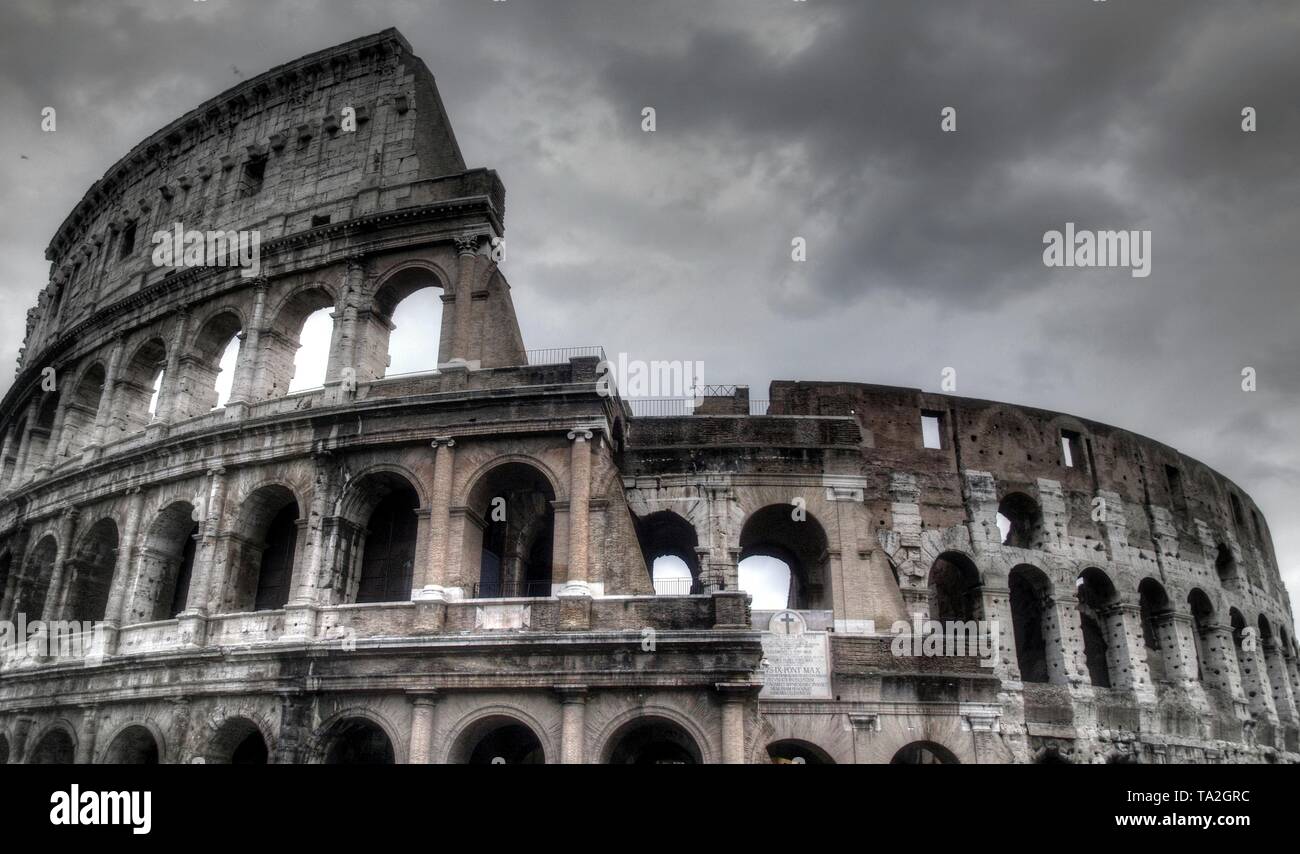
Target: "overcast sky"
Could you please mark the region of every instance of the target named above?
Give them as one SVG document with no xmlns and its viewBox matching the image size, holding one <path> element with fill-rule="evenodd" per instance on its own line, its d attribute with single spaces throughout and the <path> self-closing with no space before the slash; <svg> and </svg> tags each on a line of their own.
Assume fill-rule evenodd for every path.
<svg viewBox="0 0 1300 854">
<path fill-rule="evenodd" d="M 95 179 L 142 138 L 227 87 L 302 54 L 397 25 L 434 73 L 468 165 L 497 168 L 507 186 L 508 275 L 528 347 L 597 344 L 641 359 L 703 359 L 707 383 L 747 383 L 761 399 L 771 379 L 842 379 L 938 389 L 943 367 L 957 368 L 957 393 L 1066 411 L 1154 436 L 1225 473 L 1256 499 L 1270 523 L 1293 600 L 1300 580 L 1300 104 L 1300 2 L 1082 1 L 970 2 L 733 0 L 674 2 L 431 0 L 369 3 L 250 0 L 8 1 L 0 43 L 0 181 L 7 190 L 0 231 L 0 357 L 10 366 L 21 342 L 25 311 L 49 276 L 42 253 L 59 223 Z M 1088 229 L 1150 229 L 1153 243 L 1152 273 L 1044 268 L 1042 234 L 1069 221 Z M 39 132 L 40 108 L 58 108 L 58 132 Z M 790 262 L 790 240 L 807 238 L 807 263 Z M 957 110 L 957 133 L 940 132 L 940 109 Z M 1240 131 L 1244 106 L 1258 110 L 1258 132 Z M 1258 391 L 1240 390 L 1245 366 L 1257 369 Z M 657 132 L 640 130 L 645 106 L 657 109 Z"/>
</svg>

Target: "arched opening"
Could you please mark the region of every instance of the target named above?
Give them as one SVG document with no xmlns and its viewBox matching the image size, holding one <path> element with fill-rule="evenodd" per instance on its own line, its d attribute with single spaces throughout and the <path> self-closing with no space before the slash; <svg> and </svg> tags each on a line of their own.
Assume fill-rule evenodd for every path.
<svg viewBox="0 0 1300 854">
<path fill-rule="evenodd" d="M 461 734 L 453 748 L 451 759 L 452 764 L 468 764 L 472 765 L 491 764 L 545 764 L 544 748 L 537 736 L 530 727 L 515 719 L 504 715 L 495 715 L 477 721 Z"/>
<path fill-rule="evenodd" d="M 103 757 L 103 764 L 159 765 L 160 753 L 157 742 L 149 729 L 140 725 L 131 725 L 116 736 Z"/>
<path fill-rule="evenodd" d="M 11 552 L 7 550 L 0 554 L 0 617 L 8 613 L 7 605 L 8 603 L 6 594 L 13 561 L 13 556 Z"/>
<path fill-rule="evenodd" d="M 1033 683 L 1047 683 L 1053 680 L 1047 656 L 1048 642 L 1053 635 L 1054 621 L 1052 617 L 1053 605 L 1050 582 L 1041 570 L 1028 564 L 1014 567 L 1009 576 L 1009 590 L 1017 657 L 1022 681 Z"/>
<path fill-rule="evenodd" d="M 389 375 L 436 370 L 440 362 L 440 346 L 443 315 L 442 284 L 434 274 L 422 268 L 409 268 L 392 275 L 376 293 L 372 311 L 365 316 L 365 340 L 371 343 L 370 351 L 373 364 L 362 358 L 359 380 L 365 381 Z"/>
<path fill-rule="evenodd" d="M 80 540 L 73 559 L 67 569 L 69 573 L 66 616 L 74 621 L 93 622 L 103 620 L 105 616 L 118 552 L 118 530 L 113 520 L 106 518 L 95 523 Z"/>
<path fill-rule="evenodd" d="M 479 554 L 479 574 L 473 592 L 474 598 L 517 597 L 546 597 L 551 595 L 555 494 L 547 478 L 537 469 L 525 463 L 509 462 L 495 467 L 481 478 L 471 491 L 466 526 L 466 555 Z"/>
<path fill-rule="evenodd" d="M 751 514 L 743 526 L 740 537 L 740 588 L 754 596 L 754 608 L 760 609 L 760 601 L 774 603 L 776 608 L 821 609 L 828 607 L 829 595 L 826 585 L 829 557 L 827 535 L 818 520 L 802 506 L 778 504 L 767 506 Z M 780 603 L 779 590 L 774 587 L 782 580 L 783 574 L 780 567 L 774 566 L 773 561 L 783 565 L 788 574 L 788 584 L 785 601 Z M 750 562 L 758 557 L 769 560 Z"/>
<path fill-rule="evenodd" d="M 27 472 L 31 474 L 44 464 L 52 444 L 58 440 L 53 434 L 60 398 L 59 391 L 51 391 L 42 395 L 37 411 L 35 423 L 29 436 L 29 446 L 26 465 Z"/>
<path fill-rule="evenodd" d="M 1188 603 L 1191 616 L 1194 642 L 1197 662 L 1197 679 L 1205 682 L 1207 673 L 1211 666 L 1206 650 L 1212 643 L 1208 634 L 1215 621 L 1213 606 L 1207 594 L 1197 587 L 1189 592 Z"/>
<path fill-rule="evenodd" d="M 945 552 L 937 557 L 930 568 L 927 582 L 930 619 L 945 623 L 954 622 L 965 622 L 983 619 L 982 587 L 978 570 L 970 558 L 959 552 Z"/>
<path fill-rule="evenodd" d="M 1237 578 L 1237 566 L 1231 548 L 1224 543 L 1218 543 L 1216 552 L 1215 565 L 1216 572 L 1221 582 L 1226 585 L 1234 582 Z"/>
<path fill-rule="evenodd" d="M 1108 617 L 1120 600 L 1111 579 L 1102 570 L 1090 566 L 1079 575 L 1076 583 L 1078 606 L 1084 645 L 1085 660 L 1091 682 L 1096 687 L 1110 688 L 1114 685 L 1111 673 L 1111 658 L 1113 654 Z M 1124 639 L 1120 638 L 1116 641 L 1121 645 Z"/>
<path fill-rule="evenodd" d="M 1148 577 L 1139 584 L 1140 614 L 1148 667 L 1153 683 L 1167 680 L 1169 676 L 1164 655 L 1161 634 L 1165 629 L 1169 618 L 1172 614 L 1172 605 L 1162 585 L 1154 579 Z"/>
<path fill-rule="evenodd" d="M 57 543 L 53 535 L 46 535 L 38 543 L 26 560 L 15 616 L 19 613 L 25 614 L 29 623 L 43 618 L 46 598 L 57 552 Z"/>
<path fill-rule="evenodd" d="M 364 521 L 358 549 L 361 556 L 360 567 L 355 579 L 355 589 L 349 591 L 350 601 L 365 603 L 408 601 L 412 596 L 419 502 L 418 493 L 405 478 L 394 473 L 380 472 L 364 476 L 355 486 L 348 515 Z"/>
<path fill-rule="evenodd" d="M 28 764 L 66 765 L 75 763 L 75 743 L 72 737 L 67 731 L 57 727 L 44 735 L 32 752 L 28 760 Z"/>
<path fill-rule="evenodd" d="M 151 523 L 145 535 L 139 559 L 140 565 L 132 601 L 128 603 L 125 619 L 127 624 L 173 619 L 187 608 L 200 524 L 194 520 L 195 508 L 187 501 L 176 501 L 165 507 Z"/>
<path fill-rule="evenodd" d="M 241 536 L 233 546 L 231 582 L 225 595 L 224 610 L 232 612 L 277 610 L 284 607 L 290 598 L 298 541 L 300 507 L 292 492 L 282 485 L 268 485 L 258 489 L 248 497 L 241 509 L 238 530 Z"/>
<path fill-rule="evenodd" d="M 189 390 L 188 410 L 183 417 L 200 416 L 225 405 L 230 396 L 234 371 L 239 353 L 242 322 L 238 315 L 231 311 L 224 311 L 206 321 L 196 337 L 183 367 Z"/>
<path fill-rule="evenodd" d="M 99 412 L 105 381 L 105 369 L 101 363 L 96 363 L 80 377 L 66 408 L 61 434 L 61 444 L 60 455 L 65 459 L 74 459 L 80 456 L 81 452 L 94 436 L 94 428 Z"/>
<path fill-rule="evenodd" d="M 325 764 L 336 765 L 395 765 L 395 755 L 391 741 L 383 729 L 373 722 L 363 718 L 348 718 L 334 725 L 328 738 L 328 747 L 325 758 Z"/>
<path fill-rule="evenodd" d="M 947 748 L 934 742 L 924 741 L 917 741 L 909 744 L 899 749 L 892 758 L 890 764 L 960 764 L 954 753 Z"/>
<path fill-rule="evenodd" d="M 269 750 L 261 731 L 253 722 L 245 718 L 233 718 L 225 721 L 213 737 L 207 748 L 204 761 L 209 764 L 260 765 L 268 764 L 269 758 Z"/>
<path fill-rule="evenodd" d="M 700 592 L 699 581 L 698 539 L 694 526 L 681 516 L 671 511 L 660 511 L 635 519 L 635 526 L 641 551 L 657 595 L 683 595 Z"/>
<path fill-rule="evenodd" d="M 11 428 L 9 434 L 9 453 L 4 456 L 0 473 L 0 488 L 16 483 L 17 479 L 19 460 L 18 456 L 23 437 L 26 432 L 27 420 L 25 416 L 18 419 Z"/>
<path fill-rule="evenodd" d="M 835 764 L 830 755 L 820 748 L 810 743 L 794 739 L 787 739 L 770 743 L 767 748 L 768 757 L 772 764 L 798 764 L 821 765 Z"/>
<path fill-rule="evenodd" d="M 167 356 L 167 348 L 162 338 L 153 338 L 142 344 L 127 361 L 114 390 L 113 411 L 113 421 L 119 438 L 124 438 L 144 430 L 154 418 L 159 407 Z"/>
<path fill-rule="evenodd" d="M 9 763 L 10 754 L 9 741 L 2 735 L 0 735 L 0 765 L 5 765 Z"/>
<path fill-rule="evenodd" d="M 997 513 L 997 521 L 1004 545 L 1018 548 L 1035 549 L 1042 547 L 1042 514 L 1037 502 L 1023 493 L 1016 492 L 1006 495 L 1000 503 Z"/>
<path fill-rule="evenodd" d="M 666 718 L 654 717 L 644 717 L 625 724 L 611 739 L 608 753 L 607 764 L 619 765 L 626 764 L 647 765 L 668 764 L 694 765 L 703 764 L 703 757 L 699 746 L 693 737 L 680 725 Z"/>
<path fill-rule="evenodd" d="M 259 381 L 261 398 L 269 398 L 322 386 L 326 380 L 334 332 L 334 298 L 323 288 L 315 287 L 300 291 L 292 296 L 278 312 L 267 334 L 262 334 L 263 366 Z"/>
</svg>

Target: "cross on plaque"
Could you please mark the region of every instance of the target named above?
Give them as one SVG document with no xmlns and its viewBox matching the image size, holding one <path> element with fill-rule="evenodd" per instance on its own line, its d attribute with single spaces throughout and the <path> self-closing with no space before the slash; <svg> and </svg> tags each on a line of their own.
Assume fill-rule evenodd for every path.
<svg viewBox="0 0 1300 854">
<path fill-rule="evenodd" d="M 788 635 L 791 634 L 791 624 L 799 622 L 797 617 L 787 610 L 777 618 L 777 622 L 783 627 L 780 633 Z"/>
</svg>

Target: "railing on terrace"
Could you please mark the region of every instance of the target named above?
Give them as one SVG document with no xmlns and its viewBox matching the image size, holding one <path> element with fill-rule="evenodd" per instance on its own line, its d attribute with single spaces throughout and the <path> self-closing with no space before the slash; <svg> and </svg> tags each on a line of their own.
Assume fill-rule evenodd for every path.
<svg viewBox="0 0 1300 854">
<path fill-rule="evenodd" d="M 525 351 L 528 365 L 533 366 L 540 365 L 563 364 L 568 362 L 571 358 L 588 357 L 596 357 L 602 360 L 607 359 L 603 347 L 594 345 L 560 348 L 549 348 L 529 350 Z"/>
<path fill-rule="evenodd" d="M 510 582 L 478 582 L 473 587 L 473 598 L 477 599 L 492 598 L 547 598 L 551 596 L 552 581 L 544 581 Z"/>
<path fill-rule="evenodd" d="M 693 415 L 699 406 L 699 399 L 687 398 L 639 398 L 627 400 L 635 417 L 681 417 Z M 749 400 L 748 405 L 748 415 L 759 416 L 767 415 L 770 404 L 770 400 Z"/>
<path fill-rule="evenodd" d="M 698 584 L 694 579 L 687 577 L 669 578 L 654 579 L 653 584 L 655 595 L 662 596 L 681 596 L 697 594 L 702 592 Z"/>
</svg>

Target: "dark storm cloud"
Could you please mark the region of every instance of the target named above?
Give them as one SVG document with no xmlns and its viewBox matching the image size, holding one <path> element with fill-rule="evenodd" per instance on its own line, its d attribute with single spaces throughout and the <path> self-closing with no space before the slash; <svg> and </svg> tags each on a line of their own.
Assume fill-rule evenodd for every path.
<svg viewBox="0 0 1300 854">
<path fill-rule="evenodd" d="M 1300 589 L 1300 346 L 1295 332 L 1300 296 L 1300 51 L 1300 6 L 1293 2 L 845 2 L 769 0 L 616 3 L 539 0 L 350 3 L 144 0 L 134 3 L 11 3 L 6 6 L 0 81 L 5 107 L 0 177 L 6 187 L 0 285 L 9 306 L 30 306 L 49 271 L 39 255 L 63 217 L 95 179 L 147 134 L 233 84 L 307 52 L 396 25 L 434 72 L 468 162 L 498 168 L 509 189 L 507 270 L 529 347 L 597 343 L 641 357 L 705 359 L 707 382 L 748 382 L 760 399 L 770 378 L 854 380 L 936 388 L 941 368 L 957 367 L 959 393 L 1060 409 L 1152 435 L 1226 473 L 1261 503 L 1292 591 Z M 1042 235 L 1069 220 L 1084 228 L 1151 229 L 1154 249 L 1153 275 L 1137 280 L 1123 270 L 1048 270 L 1042 266 Z M 17 353 L 24 321 L 20 309 L 0 317 L 7 359 Z M 39 109 L 59 107 L 58 133 L 38 133 Z M 958 133 L 938 132 L 944 105 L 958 109 Z M 1240 110 L 1259 110 L 1259 132 L 1240 133 Z M 789 261 L 793 236 L 808 239 L 808 262 Z M 1242 367 L 1257 368 L 1259 391 L 1240 390 Z M 657 133 L 639 129 L 644 106 L 657 109 Z"/>
</svg>

